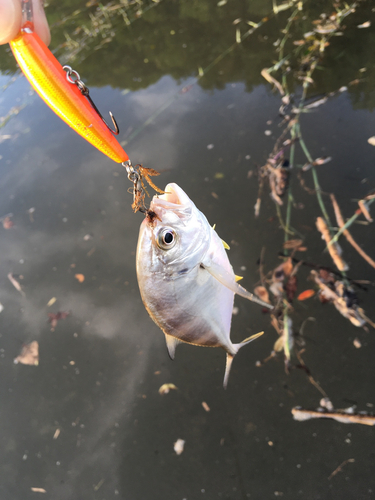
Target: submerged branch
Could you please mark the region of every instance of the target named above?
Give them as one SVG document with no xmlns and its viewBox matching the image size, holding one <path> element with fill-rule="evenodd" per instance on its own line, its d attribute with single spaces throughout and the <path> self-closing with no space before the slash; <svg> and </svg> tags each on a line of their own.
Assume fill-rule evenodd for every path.
<svg viewBox="0 0 375 500">
<path fill-rule="evenodd" d="M 353 247 L 362 257 L 369 264 L 375 269 L 375 262 L 356 242 L 353 238 L 348 229 L 344 229 L 345 224 L 341 212 L 334 194 L 330 195 L 334 210 L 338 226 L 343 230 L 342 233 Z M 335 247 L 333 245 L 329 245 L 328 250 Z"/>
<path fill-rule="evenodd" d="M 348 270 L 348 266 L 341 256 L 341 249 L 337 242 L 333 245 L 329 245 L 331 238 L 330 232 L 328 227 L 326 223 L 322 217 L 318 217 L 316 220 L 316 226 L 319 231 L 322 235 L 322 237 L 325 241 L 330 255 L 336 266 L 340 271 L 344 271 Z"/>
<path fill-rule="evenodd" d="M 330 412 L 328 411 L 309 410 L 305 410 L 299 407 L 296 407 L 292 409 L 293 418 L 298 421 L 304 421 L 318 418 L 333 419 L 341 423 L 349 424 L 354 423 L 366 425 L 373 426 L 375 425 L 375 416 L 364 413 L 365 414 L 353 414 L 337 411 Z"/>
</svg>

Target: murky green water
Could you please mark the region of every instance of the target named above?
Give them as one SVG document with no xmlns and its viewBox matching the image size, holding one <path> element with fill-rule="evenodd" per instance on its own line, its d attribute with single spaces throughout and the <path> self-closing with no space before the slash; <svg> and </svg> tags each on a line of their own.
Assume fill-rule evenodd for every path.
<svg viewBox="0 0 375 500">
<path fill-rule="evenodd" d="M 11 118 L 0 128 L 0 217 L 12 213 L 13 228 L 0 230 L 0 301 L 4 308 L 0 315 L 1 419 L 1 500 L 25 500 L 41 497 L 61 500 L 84 499 L 162 500 L 303 498 L 312 499 L 366 499 L 374 496 L 374 435 L 372 427 L 342 424 L 328 419 L 296 423 L 291 414 L 292 407 L 317 408 L 321 396 L 300 369 L 285 373 L 282 354 L 259 368 L 254 363 L 269 356 L 277 336 L 262 308 L 236 297 L 237 314 L 233 317 L 232 338 L 237 341 L 263 329 L 266 334 L 236 356 L 227 392 L 222 387 L 225 357 L 223 350 L 180 346 L 174 362 L 169 360 L 161 330 L 150 320 L 140 298 L 135 275 L 135 251 L 142 215 L 132 213 L 130 187 L 124 168 L 107 159 L 62 123 L 31 90 L 23 77 L 12 78 L 16 66 L 8 49 L 0 49 L 0 116 Z M 160 170 L 159 187 L 174 181 L 184 189 L 231 246 L 230 259 L 236 273 L 244 276 L 243 284 L 251 291 L 259 279 L 258 260 L 264 246 L 266 271 L 276 267 L 284 238 L 272 201 L 265 189 L 259 220 L 253 217 L 258 188 L 255 166 L 264 164 L 281 130 L 280 99 L 259 73 L 278 59 L 274 48 L 292 10 L 272 15 L 272 2 L 231 0 L 219 7 L 216 1 L 169 1 L 91 7 L 66 0 L 62 6 L 52 1 L 47 10 L 52 28 L 52 46 L 60 60 L 78 70 L 103 114 L 112 109 L 120 127 L 120 138 L 133 162 Z M 314 158 L 328 154 L 334 159 L 317 171 L 323 192 L 334 192 L 347 218 L 358 208 L 355 202 L 375 187 L 375 149 L 366 140 L 374 134 L 375 28 L 357 29 L 358 24 L 374 19 L 373 2 L 364 2 L 346 21 L 343 36 L 333 37 L 308 94 L 317 97 L 362 79 L 302 118 L 304 138 Z M 304 361 L 338 409 L 356 404 L 359 410 L 372 411 L 374 403 L 374 330 L 358 329 L 337 313 L 332 305 L 312 300 L 295 304 L 295 330 L 309 315 L 317 320 L 306 325 Z M 299 209 L 292 209 L 292 226 L 304 235 L 306 261 L 333 266 L 313 222 L 320 213 L 316 197 L 306 193 L 293 173 L 291 188 Z M 375 280 L 374 272 L 346 241 L 342 242 L 351 278 Z M 299 28 L 301 38 L 322 11 L 331 12 L 331 2 L 307 2 Z M 39 341 L 40 361 L 38 368 L 12 363 L 24 343 Z M 375 257 L 375 235 L 372 225 L 353 225 L 350 231 L 366 252 Z M 374 288 L 358 293 L 366 314 L 374 320 Z M 241 34 L 263 19 L 264 25 L 234 48 L 237 28 Z M 51 331 L 47 314 L 67 310 L 71 313 Z M 300 271 L 298 292 L 312 287 L 307 270 Z M 172 381 L 179 389 L 161 397 L 158 393 L 160 385 Z M 7 279 L 8 272 L 20 281 L 25 294 L 24 298 Z M 184 452 L 178 457 L 172 447 L 177 438 L 186 440 Z M 297 97 L 302 92 L 295 74 L 289 83 Z M 347 459 L 355 459 L 329 480 L 330 474 Z M 352 345 L 356 336 L 363 346 L 358 350 Z M 84 274 L 85 280 L 80 284 L 74 274 Z M 31 488 L 44 488 L 47 493 L 32 492 Z M 306 183 L 312 188 L 312 178 L 306 173 Z M 329 197 L 324 198 L 333 220 Z M 295 163 L 304 162 L 299 151 Z"/>
</svg>

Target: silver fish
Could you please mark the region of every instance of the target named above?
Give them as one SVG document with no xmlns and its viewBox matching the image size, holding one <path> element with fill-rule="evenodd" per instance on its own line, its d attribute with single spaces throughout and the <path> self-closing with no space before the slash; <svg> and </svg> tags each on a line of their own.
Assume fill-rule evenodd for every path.
<svg viewBox="0 0 375 500">
<path fill-rule="evenodd" d="M 204 216 L 180 187 L 173 183 L 166 186 L 164 195 L 154 196 L 147 216 L 141 225 L 137 249 L 136 265 L 138 282 L 143 302 L 152 319 L 164 332 L 170 357 L 174 360 L 176 345 L 181 342 L 202 346 L 222 347 L 227 353 L 224 387 L 227 386 L 232 361 L 239 349 L 262 334 L 262 332 L 245 339 L 241 343 L 233 344 L 230 338 L 230 331 L 234 297 L 235 293 L 269 308 L 273 307 L 255 297 L 236 282 L 236 278 L 226 253 L 223 242 Z"/>
</svg>

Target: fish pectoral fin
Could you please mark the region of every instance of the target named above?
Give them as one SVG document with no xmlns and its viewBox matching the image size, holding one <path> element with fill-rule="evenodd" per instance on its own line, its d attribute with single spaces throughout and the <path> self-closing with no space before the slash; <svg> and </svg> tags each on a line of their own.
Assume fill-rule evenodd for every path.
<svg viewBox="0 0 375 500">
<path fill-rule="evenodd" d="M 264 331 L 262 331 L 260 332 L 255 334 L 245 339 L 240 343 L 238 344 L 233 344 L 239 348 L 249 343 L 259 337 L 263 335 L 264 333 Z"/>
<path fill-rule="evenodd" d="M 174 360 L 176 347 L 181 341 L 175 337 L 171 336 L 172 335 L 165 334 L 167 349 L 168 349 L 168 353 L 171 359 Z"/>
<path fill-rule="evenodd" d="M 229 289 L 235 293 L 249 300 L 259 304 L 270 309 L 273 309 L 273 306 L 261 300 L 253 294 L 249 292 L 243 287 L 236 282 L 236 276 L 233 272 L 231 273 L 222 267 L 211 260 L 208 262 L 203 261 L 201 264 L 212 276 Z"/>
</svg>

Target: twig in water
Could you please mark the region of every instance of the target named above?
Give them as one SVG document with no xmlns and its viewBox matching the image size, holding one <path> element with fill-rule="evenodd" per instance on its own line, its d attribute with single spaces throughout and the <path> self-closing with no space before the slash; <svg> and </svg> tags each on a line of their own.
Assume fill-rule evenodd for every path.
<svg viewBox="0 0 375 500">
<path fill-rule="evenodd" d="M 324 390 L 323 389 L 319 384 L 319 383 L 315 381 L 315 380 L 310 373 L 306 371 L 308 378 L 310 382 L 325 398 L 328 397 Z M 304 351 L 304 349 L 300 351 L 296 351 L 296 355 L 302 367 L 308 368 L 306 366 L 306 365 L 303 360 L 301 355 Z"/>
<path fill-rule="evenodd" d="M 375 261 L 365 252 L 363 250 L 355 241 L 347 229 L 343 230 L 344 235 L 348 241 L 356 250 L 363 258 L 367 262 L 375 269 Z M 334 210 L 338 226 L 342 229 L 345 224 L 342 215 L 334 194 L 330 195 Z M 333 247 L 333 245 L 328 247 L 328 250 Z"/>
<path fill-rule="evenodd" d="M 346 464 L 355 462 L 355 459 L 348 459 L 344 461 L 329 475 L 328 480 L 329 480 L 337 474 L 337 473 L 342 471 L 342 469 Z"/>
<path fill-rule="evenodd" d="M 375 416 L 366 414 L 353 414 L 342 412 L 336 411 L 328 412 L 330 411 L 305 410 L 299 407 L 296 407 L 292 409 L 293 418 L 298 421 L 303 421 L 318 418 L 333 419 L 341 423 L 349 424 L 354 423 L 366 425 L 373 426 L 375 425 Z"/>
<path fill-rule="evenodd" d="M 331 238 L 330 232 L 328 227 L 325 221 L 322 217 L 317 217 L 316 224 L 317 228 L 321 234 L 327 245 L 328 250 L 332 259 L 337 267 L 340 271 L 344 271 L 348 270 L 348 266 L 342 258 L 340 254 L 341 254 L 341 249 L 337 243 L 329 245 Z"/>
<path fill-rule="evenodd" d="M 9 273 L 7 276 L 9 280 L 19 293 L 24 297 L 25 297 L 25 294 L 19 282 L 13 277 L 12 273 Z"/>
<path fill-rule="evenodd" d="M 351 226 L 353 222 L 357 219 L 362 212 L 358 209 L 353 216 L 349 219 L 347 221 L 345 224 L 336 234 L 331 240 L 328 246 L 333 244 L 338 241 L 339 237 L 343 234 L 344 230 Z M 374 200 L 375 202 L 375 198 L 371 198 L 367 203 L 367 205 L 370 205 Z"/>
</svg>

